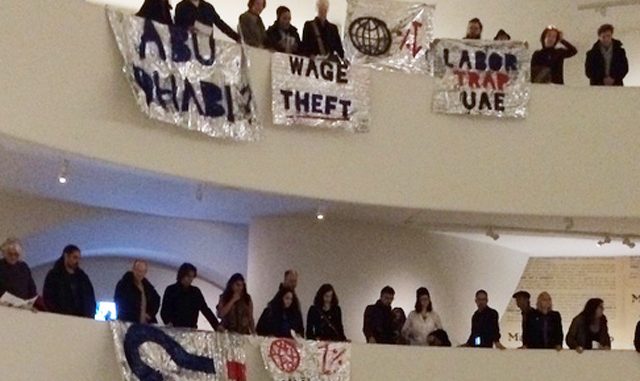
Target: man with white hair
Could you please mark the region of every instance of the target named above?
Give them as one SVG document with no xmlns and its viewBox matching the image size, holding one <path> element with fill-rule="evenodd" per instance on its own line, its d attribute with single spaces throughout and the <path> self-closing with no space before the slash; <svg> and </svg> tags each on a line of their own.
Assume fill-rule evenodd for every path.
<svg viewBox="0 0 640 381">
<path fill-rule="evenodd" d="M 5 241 L 0 247 L 2 254 L 2 259 L 0 259 L 0 296 L 6 292 L 25 300 L 33 298 L 37 296 L 37 292 L 35 283 L 28 265 L 21 260 L 23 253 L 22 245 L 18 239 L 10 238 Z"/>
<path fill-rule="evenodd" d="M 327 18 L 329 7 L 329 0 L 317 0 L 317 17 L 313 20 L 306 22 L 303 29 L 302 52 L 309 56 L 336 57 L 344 58 L 344 52 L 341 39 L 340 34 L 336 25 L 328 21 Z"/>
</svg>

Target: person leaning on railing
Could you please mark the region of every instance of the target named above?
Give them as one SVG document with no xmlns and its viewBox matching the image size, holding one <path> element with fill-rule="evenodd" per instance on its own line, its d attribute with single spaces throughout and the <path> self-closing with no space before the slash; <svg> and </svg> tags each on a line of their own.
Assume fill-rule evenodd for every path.
<svg viewBox="0 0 640 381">
<path fill-rule="evenodd" d="M 248 5 L 248 10 L 239 17 L 239 25 L 238 30 L 244 43 L 257 48 L 264 48 L 267 43 L 267 36 L 265 26 L 260 16 L 266 5 L 265 0 L 249 0 Z"/>
<path fill-rule="evenodd" d="M 215 25 L 221 31 L 231 39 L 237 42 L 241 41 L 239 35 L 226 23 L 222 19 L 211 4 L 204 0 L 182 0 L 177 4 L 175 14 L 175 25 L 190 30 L 196 29 L 196 22 L 200 23 L 207 27 L 211 28 Z"/>
<path fill-rule="evenodd" d="M 33 298 L 37 296 L 36 286 L 29 267 L 22 259 L 23 255 L 23 250 L 22 245 L 18 239 L 12 238 L 8 238 L 0 247 L 2 254 L 2 259 L 0 259 L 0 296 L 6 292 L 25 300 Z"/>
<path fill-rule="evenodd" d="M 602 299 L 594 298 L 587 302 L 582 312 L 574 318 L 572 322 L 566 337 L 566 342 L 569 347 L 581 353 L 585 350 L 598 349 L 602 349 L 606 350 L 611 349 L 611 339 L 608 332 L 608 325 L 606 316 L 604 314 L 604 303 Z"/>
<path fill-rule="evenodd" d="M 172 7 L 169 0 L 145 0 L 139 11 L 136 14 L 136 16 L 142 17 L 159 23 L 168 25 L 172 25 L 173 23 L 171 12 Z"/>
</svg>

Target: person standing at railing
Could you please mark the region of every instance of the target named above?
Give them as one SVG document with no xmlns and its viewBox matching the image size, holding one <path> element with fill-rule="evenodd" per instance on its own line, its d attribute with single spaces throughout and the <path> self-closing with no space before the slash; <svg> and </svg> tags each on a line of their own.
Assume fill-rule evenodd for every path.
<svg viewBox="0 0 640 381">
<path fill-rule="evenodd" d="M 2 259 L 0 259 L 0 296 L 6 292 L 25 300 L 31 299 L 37 296 L 36 286 L 29 267 L 22 259 L 23 255 L 23 250 L 21 242 L 17 239 L 13 238 L 9 238 L 0 246 L 0 250 L 2 254 Z"/>
<path fill-rule="evenodd" d="M 267 36 L 265 26 L 260 16 L 266 5 L 266 0 L 249 0 L 248 5 L 248 10 L 239 17 L 239 24 L 238 31 L 244 43 L 257 48 L 265 48 L 267 41 Z"/>
<path fill-rule="evenodd" d="M 465 39 L 480 40 L 482 39 L 483 25 L 480 19 L 478 18 L 473 18 L 468 22 L 466 36 L 465 34 Z"/>
<path fill-rule="evenodd" d="M 271 337 L 288 338 L 292 337 L 292 331 L 300 336 L 304 336 L 304 325 L 299 303 L 294 290 L 287 287 L 282 287 L 271 302 L 267 306 L 261 315 L 256 328 L 257 334 L 263 336 Z"/>
<path fill-rule="evenodd" d="M 532 79 L 532 83 L 543 83 L 564 84 L 564 61 L 576 55 L 578 51 L 575 46 L 564 39 L 563 32 L 558 29 L 554 26 L 549 26 L 542 32 L 540 40 L 543 48 L 534 52 L 531 63 Z M 564 48 L 556 48 L 559 43 Z"/>
<path fill-rule="evenodd" d="M 136 16 L 142 17 L 159 23 L 168 25 L 172 25 L 173 23 L 171 12 L 172 7 L 169 0 L 145 0 L 139 11 L 136 14 Z"/>
<path fill-rule="evenodd" d="M 317 0 L 316 6 L 317 8 L 317 17 L 305 23 L 303 31 L 302 46 L 302 53 L 308 56 L 333 57 L 344 58 L 344 50 L 337 26 L 327 20 L 329 5 L 329 0 Z"/>
<path fill-rule="evenodd" d="M 433 310 L 433 306 L 430 294 L 427 288 L 421 287 L 416 292 L 416 298 L 415 309 L 409 315 L 402 330 L 402 335 L 411 345 L 428 346 L 428 335 L 439 329 L 443 328 L 440 316 Z"/>
<path fill-rule="evenodd" d="M 396 338 L 394 334 L 392 306 L 395 295 L 395 290 L 388 285 L 381 290 L 379 299 L 375 304 L 367 306 L 364 313 L 364 319 L 363 330 L 367 343 L 376 344 L 395 344 Z M 401 330 L 400 326 L 397 330 Z"/>
<path fill-rule="evenodd" d="M 217 308 L 217 312 L 218 316 L 221 320 L 221 327 L 230 332 L 246 335 L 255 334 L 255 326 L 253 314 L 253 303 L 250 295 L 248 294 L 244 277 L 239 273 L 233 275 L 228 281 L 224 291 L 221 296 Z"/>
<path fill-rule="evenodd" d="M 591 86 L 624 86 L 623 81 L 629 70 L 628 61 L 625 50 L 622 46 L 622 42 L 613 38 L 614 28 L 611 24 L 604 24 L 598 30 L 598 40 L 593 46 L 586 56 L 585 69 L 586 75 L 590 80 Z"/>
<path fill-rule="evenodd" d="M 528 321 L 535 310 L 530 306 L 530 293 L 523 291 L 518 291 L 512 296 L 516 301 L 517 307 L 520 309 L 522 317 L 522 322 L 521 326 L 522 328 L 521 334 L 522 348 L 528 348 L 529 344 L 530 335 L 528 331 Z"/>
<path fill-rule="evenodd" d="M 300 36 L 299 36 L 297 28 L 291 25 L 291 14 L 290 9 L 284 6 L 278 7 L 276 12 L 277 18 L 273 25 L 268 28 L 267 33 L 268 46 L 269 48 L 279 52 L 291 54 L 297 54 L 301 44 Z"/>
<path fill-rule="evenodd" d="M 325 284 L 320 287 L 315 296 L 313 305 L 309 308 L 307 316 L 307 326 L 306 335 L 307 339 L 312 340 L 333 341 L 335 342 L 346 341 L 342 319 L 342 313 L 335 290 L 331 284 Z"/>
<path fill-rule="evenodd" d="M 80 267 L 81 251 L 76 245 L 69 245 L 64 248 L 62 256 L 56 262 L 52 270 L 50 270 L 45 279 L 43 290 L 43 297 L 47 310 L 54 313 L 90 318 L 94 318 L 96 311 L 96 300 L 93 286 L 87 274 Z"/>
<path fill-rule="evenodd" d="M 634 338 L 634 346 L 636 350 L 636 351 L 640 353 L 640 321 L 639 321 L 636 326 Z"/>
<path fill-rule="evenodd" d="M 488 306 L 488 293 L 484 290 L 480 290 L 476 292 L 475 299 L 477 310 L 473 315 L 471 333 L 466 343 L 461 346 L 465 347 L 486 348 L 493 348 L 494 346 L 499 349 L 505 349 L 500 340 L 501 337 L 499 327 L 499 315 L 497 311 Z"/>
<path fill-rule="evenodd" d="M 208 306 L 200 289 L 192 285 L 193 282 L 197 276 L 197 268 L 193 265 L 189 263 L 185 263 L 180 266 L 178 271 L 176 283 L 167 287 L 164 293 L 162 303 L 161 316 L 164 323 L 168 326 L 198 329 L 198 319 L 200 312 L 204 315 L 213 329 L 217 330 L 219 326 L 219 322 L 212 310 Z"/>
<path fill-rule="evenodd" d="M 222 19 L 211 4 L 204 0 L 182 0 L 176 5 L 175 20 L 175 25 L 190 30 L 197 29 L 197 22 L 212 29 L 214 25 L 221 31 L 231 39 L 237 42 L 241 41 L 239 35 L 228 25 Z"/>
<path fill-rule="evenodd" d="M 553 310 L 551 296 L 546 292 L 542 292 L 538 297 L 535 310 L 528 316 L 526 333 L 527 331 L 526 348 L 533 349 L 552 349 L 561 350 L 563 342 L 563 332 L 562 321 L 560 313 Z"/>
<path fill-rule="evenodd" d="M 602 299 L 594 298 L 587 301 L 582 312 L 574 318 L 572 322 L 566 337 L 566 342 L 569 347 L 581 354 L 584 350 L 599 349 L 607 350 L 611 349 L 611 339 L 609 335 L 607 318 L 604 314 L 604 303 Z"/>
<path fill-rule="evenodd" d="M 160 297 L 154 286 L 150 283 L 146 277 L 148 270 L 148 265 L 146 261 L 140 260 L 135 260 L 132 267 L 132 270 L 127 272 L 118 283 L 115 290 L 114 299 L 117 309 L 118 319 L 124 321 L 145 324 L 156 324 L 157 320 L 156 316 L 160 308 Z"/>
</svg>

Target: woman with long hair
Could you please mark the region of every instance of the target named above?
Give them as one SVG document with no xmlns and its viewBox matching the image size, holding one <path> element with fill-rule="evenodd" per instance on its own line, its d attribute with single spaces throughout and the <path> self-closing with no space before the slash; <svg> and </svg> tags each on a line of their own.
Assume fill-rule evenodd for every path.
<svg viewBox="0 0 640 381">
<path fill-rule="evenodd" d="M 292 331 L 301 336 L 304 336 L 304 326 L 299 304 L 294 291 L 286 287 L 282 287 L 278 292 L 274 298 L 264 310 L 258 322 L 256 330 L 258 335 L 263 336 L 286 338 L 292 338 Z"/>
<path fill-rule="evenodd" d="M 307 316 L 307 328 L 306 335 L 308 340 L 337 341 L 346 341 L 342 320 L 341 307 L 340 309 L 338 298 L 332 285 L 330 284 L 325 284 L 320 287 L 315 296 L 313 305 L 310 307 Z"/>
<path fill-rule="evenodd" d="M 608 332 L 607 318 L 604 314 L 604 303 L 602 299 L 596 298 L 588 300 L 582 312 L 574 318 L 572 322 L 566 337 L 566 342 L 570 349 L 574 349 L 580 354 L 583 350 L 600 349 L 611 350 L 611 339 Z"/>
<path fill-rule="evenodd" d="M 229 280 L 217 306 L 217 312 L 218 316 L 221 320 L 221 327 L 230 332 L 247 335 L 255 333 L 255 327 L 253 315 L 253 305 L 251 297 L 247 292 L 246 283 L 244 277 L 239 273 L 233 275 Z"/>
<path fill-rule="evenodd" d="M 522 339 L 527 343 L 526 348 L 533 349 L 552 349 L 561 350 L 563 341 L 563 330 L 561 316 L 559 312 L 553 310 L 552 299 L 549 293 L 543 291 L 537 298 L 536 308 L 526 321 L 528 337 Z"/>
<path fill-rule="evenodd" d="M 443 329 L 440 317 L 434 310 L 430 294 L 427 288 L 421 287 L 416 292 L 416 298 L 415 309 L 409 315 L 402 330 L 402 336 L 408 341 L 410 345 L 416 345 L 425 346 L 429 345 L 428 340 L 428 335 L 439 329 Z"/>
</svg>

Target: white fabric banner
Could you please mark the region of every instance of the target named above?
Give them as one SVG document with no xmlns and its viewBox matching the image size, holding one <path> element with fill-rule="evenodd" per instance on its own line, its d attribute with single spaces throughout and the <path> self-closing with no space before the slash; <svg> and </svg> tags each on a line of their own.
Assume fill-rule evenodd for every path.
<svg viewBox="0 0 640 381">
<path fill-rule="evenodd" d="M 241 45 L 213 39 L 212 35 L 206 35 L 185 30 L 178 27 L 164 25 L 135 16 L 127 15 L 108 9 L 107 14 L 120 51 L 124 59 L 124 72 L 130 84 L 140 108 L 151 118 L 176 125 L 188 130 L 197 131 L 213 137 L 226 138 L 242 141 L 256 140 L 260 128 L 256 115 L 256 109 L 248 79 L 246 59 Z"/>
<path fill-rule="evenodd" d="M 526 118 L 530 93 L 530 54 L 525 42 L 505 41 L 463 40 L 444 39 L 436 41 L 434 49 L 434 74 L 436 78 L 436 87 L 433 94 L 433 111 L 447 114 L 480 115 L 501 118 Z"/>
<path fill-rule="evenodd" d="M 428 74 L 432 71 L 427 52 L 433 39 L 433 18 L 435 10 L 435 6 L 417 2 L 411 2 L 387 0 L 349 0 L 344 40 L 345 58 L 353 64 L 361 64 L 377 69 L 388 69 L 414 73 Z"/>
<path fill-rule="evenodd" d="M 153 326 L 116 322 L 110 322 L 116 350 L 116 355 L 123 374 L 123 380 L 130 381 L 246 381 L 246 356 L 244 350 L 245 339 L 241 336 L 181 329 L 161 328 Z"/>
<path fill-rule="evenodd" d="M 339 61 L 316 59 L 279 53 L 274 53 L 272 57 L 272 103 L 274 124 L 290 126 L 295 125 L 339 129 L 355 132 L 364 132 L 368 131 L 370 102 L 369 93 L 369 74 L 366 68 Z"/>
<path fill-rule="evenodd" d="M 349 381 L 351 373 L 351 343 L 334 343 L 315 341 L 271 338 L 265 340 L 261 346 L 261 352 L 266 369 L 271 373 L 274 381 Z"/>
</svg>

